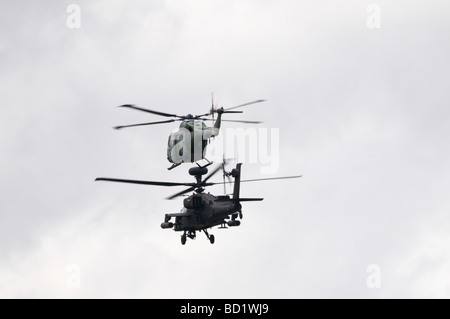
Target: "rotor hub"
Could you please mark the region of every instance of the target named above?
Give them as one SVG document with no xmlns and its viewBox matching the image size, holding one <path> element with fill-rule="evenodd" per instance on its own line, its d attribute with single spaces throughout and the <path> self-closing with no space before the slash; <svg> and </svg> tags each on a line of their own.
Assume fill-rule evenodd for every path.
<svg viewBox="0 0 450 319">
<path fill-rule="evenodd" d="M 208 169 L 205 167 L 193 167 L 189 169 L 189 174 L 192 176 L 199 176 L 206 175 L 208 173 Z"/>
</svg>

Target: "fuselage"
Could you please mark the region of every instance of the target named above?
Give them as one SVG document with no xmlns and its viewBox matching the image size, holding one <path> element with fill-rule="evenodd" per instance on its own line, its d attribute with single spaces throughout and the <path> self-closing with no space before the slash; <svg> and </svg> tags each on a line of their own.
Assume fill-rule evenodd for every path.
<svg viewBox="0 0 450 319">
<path fill-rule="evenodd" d="M 167 157 L 168 161 L 175 164 L 184 163 L 195 162 L 203 159 L 206 151 L 206 147 L 210 138 L 219 135 L 219 128 L 213 127 L 207 127 L 202 120 L 192 120 L 194 119 L 181 122 L 179 128 L 175 131 L 171 133 L 168 139 Z"/>
<path fill-rule="evenodd" d="M 184 200 L 184 206 L 180 213 L 168 214 L 165 216 L 175 217 L 174 230 L 177 231 L 190 231 L 201 230 L 226 223 L 225 219 L 229 219 L 231 215 L 235 214 L 241 209 L 241 205 L 227 196 L 216 196 L 209 194 L 201 193 L 190 196 Z"/>
</svg>

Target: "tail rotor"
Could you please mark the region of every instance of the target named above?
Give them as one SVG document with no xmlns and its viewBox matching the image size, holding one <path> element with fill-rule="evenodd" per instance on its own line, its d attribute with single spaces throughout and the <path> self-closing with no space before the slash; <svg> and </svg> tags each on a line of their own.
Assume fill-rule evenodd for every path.
<svg viewBox="0 0 450 319">
<path fill-rule="evenodd" d="M 216 112 L 214 104 L 214 94 L 215 93 L 211 92 L 211 107 L 210 114 L 212 115 L 212 119 L 214 122 L 214 113 Z"/>
<path fill-rule="evenodd" d="M 231 184 L 232 182 L 232 177 L 231 179 L 232 173 L 227 171 L 226 170 L 226 165 L 232 161 L 234 159 L 227 159 L 226 160 L 225 155 L 223 155 L 222 163 L 221 164 L 223 180 L 224 190 L 224 195 L 226 195 L 226 184 L 227 184 L 225 180 L 226 179 L 228 180 L 228 184 Z"/>
</svg>

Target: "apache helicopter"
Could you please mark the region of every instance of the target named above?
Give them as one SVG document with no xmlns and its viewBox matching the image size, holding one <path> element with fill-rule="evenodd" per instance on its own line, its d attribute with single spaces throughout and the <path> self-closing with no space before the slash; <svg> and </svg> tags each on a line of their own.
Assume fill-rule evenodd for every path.
<svg viewBox="0 0 450 319">
<path fill-rule="evenodd" d="M 176 186 L 188 186 L 190 187 L 167 198 L 172 199 L 190 192 L 195 191 L 196 192 L 183 200 L 183 207 L 179 213 L 171 213 L 165 214 L 165 218 L 161 226 L 164 229 L 172 229 L 175 231 L 182 231 L 181 242 L 183 246 L 186 242 L 187 238 L 195 239 L 197 231 L 203 231 L 212 245 L 215 241 L 214 235 L 208 233 L 209 228 L 220 225 L 224 228 L 239 226 L 241 222 L 236 218 L 243 219 L 241 202 L 250 201 L 262 201 L 264 198 L 244 198 L 240 197 L 240 183 L 258 181 L 297 178 L 301 177 L 301 175 L 294 176 L 241 180 L 241 163 L 238 163 L 234 169 L 230 172 L 226 172 L 223 165 L 218 167 L 202 180 L 202 176 L 208 173 L 207 167 L 203 166 L 194 167 L 189 169 L 189 174 L 195 177 L 196 182 L 190 183 L 167 182 L 132 180 L 109 178 L 96 178 L 96 181 L 105 181 L 169 187 Z M 231 199 L 228 195 L 222 195 L 216 196 L 209 193 L 204 193 L 205 187 L 220 184 L 225 184 L 225 176 L 234 178 L 234 187 Z M 224 182 L 208 182 L 209 179 L 218 172 L 222 167 Z M 174 218 L 174 223 L 170 220 Z"/>
<path fill-rule="evenodd" d="M 170 170 L 184 163 L 193 163 L 204 159 L 209 163 L 205 156 L 206 148 L 210 138 L 218 136 L 222 122 L 234 122 L 250 124 L 258 124 L 262 122 L 258 121 L 226 120 L 221 119 L 223 113 L 244 113 L 241 111 L 232 111 L 230 110 L 257 103 L 263 102 L 266 100 L 258 100 L 227 108 L 215 108 L 213 98 L 212 101 L 212 106 L 209 113 L 197 115 L 188 114 L 184 116 L 146 109 L 129 104 L 119 106 L 124 107 L 145 112 L 154 114 L 165 117 L 173 117 L 169 120 L 120 126 L 114 126 L 115 130 L 129 127 L 151 125 L 169 123 L 177 121 L 181 121 L 178 130 L 170 134 L 168 139 L 167 156 L 168 161 L 173 165 L 167 169 Z M 204 121 L 214 121 L 214 115 L 216 112 L 218 115 L 213 127 L 207 127 Z M 211 116 L 213 118 L 205 118 Z"/>
</svg>

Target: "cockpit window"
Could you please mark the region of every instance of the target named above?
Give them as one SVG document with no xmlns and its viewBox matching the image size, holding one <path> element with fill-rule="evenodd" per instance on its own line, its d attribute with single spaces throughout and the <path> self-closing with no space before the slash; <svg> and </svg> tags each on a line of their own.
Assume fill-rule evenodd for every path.
<svg viewBox="0 0 450 319">
<path fill-rule="evenodd" d="M 182 128 L 186 129 L 190 132 L 194 131 L 193 130 L 194 121 L 190 120 L 191 121 L 184 121 L 180 124 L 180 128 Z"/>
</svg>

